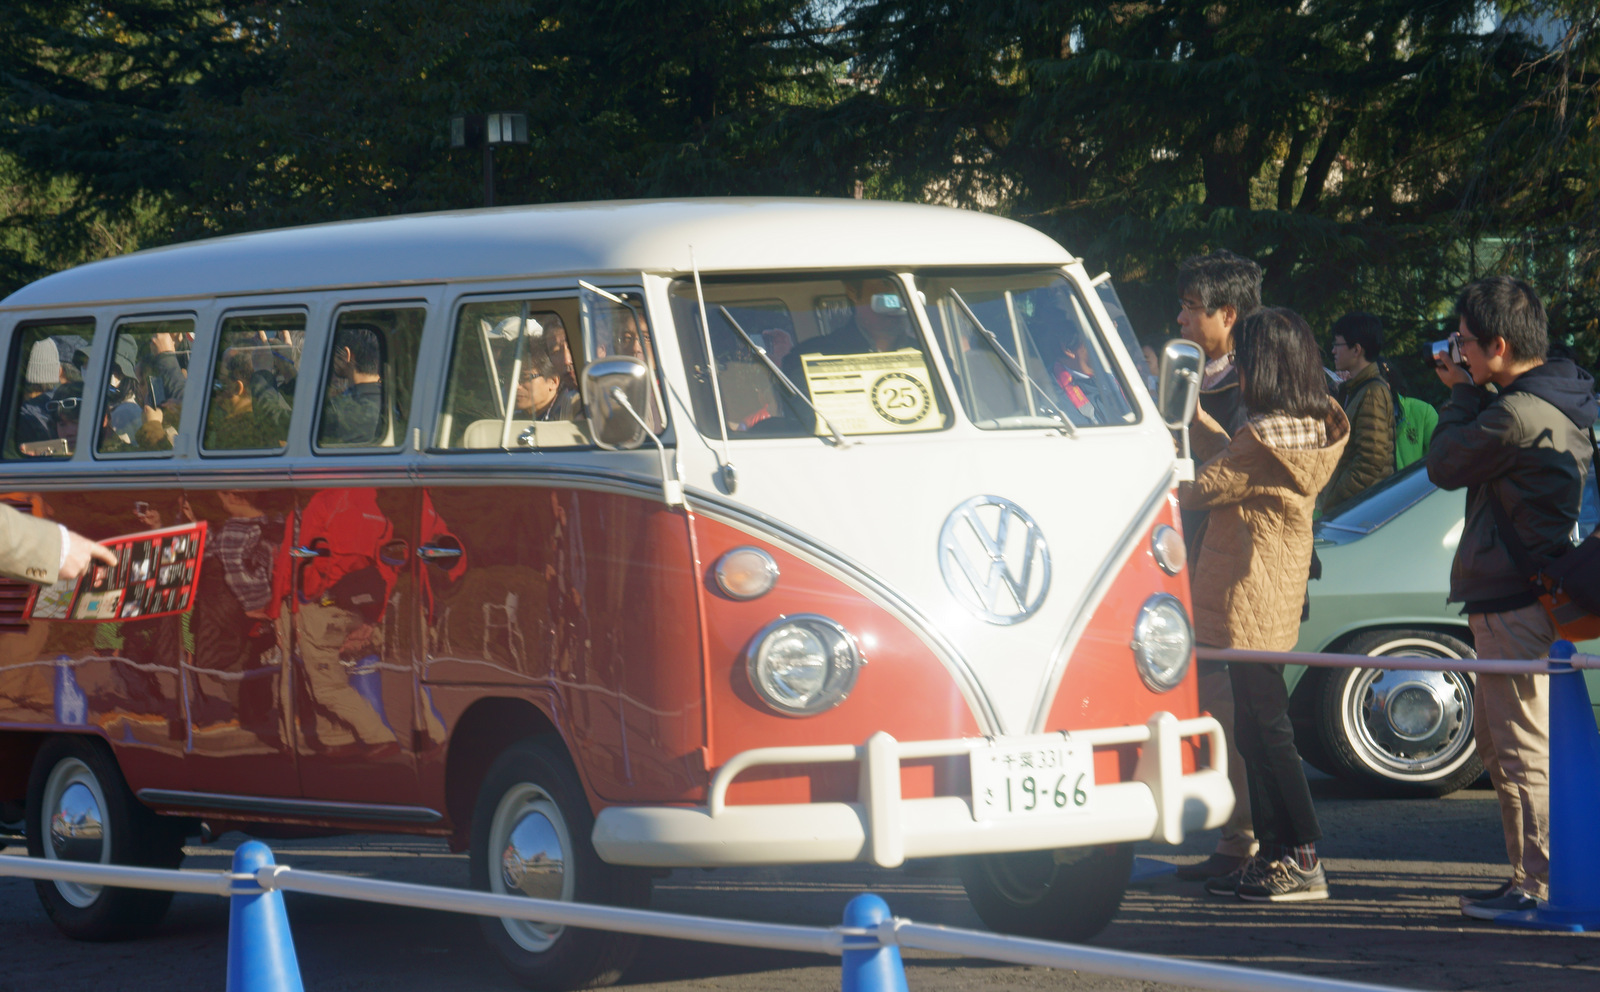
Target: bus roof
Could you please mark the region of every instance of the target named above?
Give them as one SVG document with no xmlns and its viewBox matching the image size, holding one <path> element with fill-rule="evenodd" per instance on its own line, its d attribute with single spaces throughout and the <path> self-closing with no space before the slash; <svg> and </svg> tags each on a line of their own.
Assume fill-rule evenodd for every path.
<svg viewBox="0 0 1600 992">
<path fill-rule="evenodd" d="M 157 248 L 82 265 L 35 281 L 0 302 L 1 309 L 72 306 L 127 300 L 162 300 L 311 290 L 320 288 L 607 272 L 689 272 L 691 244 L 702 272 L 979 265 L 1062 265 L 1074 260 L 1066 250 L 1036 229 L 993 215 L 944 207 L 897 202 L 832 199 L 723 198 L 594 202 L 498 208 L 383 217 L 241 234 Z"/>
</svg>

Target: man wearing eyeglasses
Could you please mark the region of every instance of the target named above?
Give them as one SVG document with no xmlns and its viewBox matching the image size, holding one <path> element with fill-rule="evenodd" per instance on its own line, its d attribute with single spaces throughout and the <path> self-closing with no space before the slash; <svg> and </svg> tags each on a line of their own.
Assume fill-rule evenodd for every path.
<svg viewBox="0 0 1600 992">
<path fill-rule="evenodd" d="M 1205 412 L 1231 435 L 1244 425 L 1246 418 L 1234 356 L 1233 328 L 1260 307 L 1261 268 L 1254 262 L 1227 250 L 1219 250 L 1206 255 L 1192 257 L 1180 263 L 1176 285 L 1180 307 L 1177 319 L 1183 338 L 1200 346 L 1206 358 L 1198 401 Z M 1200 708 L 1211 713 L 1225 728 L 1228 747 L 1227 767 L 1236 802 L 1214 853 L 1204 861 L 1179 867 L 1177 877 L 1192 881 L 1228 876 L 1257 851 L 1245 766 L 1233 738 L 1234 701 L 1227 665 L 1203 661 L 1198 663 Z M 1184 509 L 1181 520 L 1186 543 L 1191 550 L 1190 576 L 1204 534 L 1206 511 Z"/>
<path fill-rule="evenodd" d="M 1470 284 L 1456 301 L 1458 364 L 1450 354 L 1435 355 L 1439 378 L 1452 392 L 1440 415 L 1427 458 L 1428 477 L 1442 489 L 1467 489 L 1465 520 L 1451 570 L 1449 600 L 1463 604 L 1479 657 L 1507 659 L 1545 658 L 1557 633 L 1526 563 L 1550 559 L 1570 549 L 1584 482 L 1593 465 L 1589 429 L 1598 412 L 1591 376 L 1567 359 L 1548 359 L 1547 314 L 1531 286 L 1510 277 L 1495 277 Z M 1474 737 L 1499 801 L 1511 877 L 1496 889 L 1461 896 L 1461 911 L 1482 920 L 1529 909 L 1548 896 L 1548 677 L 1540 675 L 1479 674 L 1474 699 Z"/>
</svg>

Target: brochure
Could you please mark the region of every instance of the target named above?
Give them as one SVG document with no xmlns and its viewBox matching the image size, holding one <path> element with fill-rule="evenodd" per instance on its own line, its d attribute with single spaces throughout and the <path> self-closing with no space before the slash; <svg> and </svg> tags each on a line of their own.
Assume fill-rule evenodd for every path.
<svg viewBox="0 0 1600 992">
<path fill-rule="evenodd" d="M 207 525 L 204 521 L 114 537 L 100 542 L 119 556 L 116 566 L 93 562 L 83 575 L 35 590 L 25 614 L 26 618 L 70 622 L 103 622 L 164 616 L 189 611 L 202 560 Z"/>
</svg>

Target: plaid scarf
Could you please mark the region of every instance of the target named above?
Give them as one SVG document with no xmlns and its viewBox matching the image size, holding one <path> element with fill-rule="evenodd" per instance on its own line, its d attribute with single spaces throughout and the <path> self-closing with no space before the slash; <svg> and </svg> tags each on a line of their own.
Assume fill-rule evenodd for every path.
<svg viewBox="0 0 1600 992">
<path fill-rule="evenodd" d="M 1268 414 L 1249 416 L 1249 423 L 1261 441 L 1271 447 L 1282 450 L 1309 450 L 1325 447 L 1328 442 L 1326 423 L 1322 419 L 1307 417 L 1297 417 L 1284 414 Z"/>
</svg>

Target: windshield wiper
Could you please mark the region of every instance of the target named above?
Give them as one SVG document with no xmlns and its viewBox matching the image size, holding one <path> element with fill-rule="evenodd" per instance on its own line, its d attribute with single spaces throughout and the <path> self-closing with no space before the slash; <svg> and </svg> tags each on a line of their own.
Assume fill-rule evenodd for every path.
<svg viewBox="0 0 1600 992">
<path fill-rule="evenodd" d="M 994 333 L 984 326 L 956 289 L 947 289 L 951 296 L 1019 383 L 1036 390 L 1065 435 L 1069 437 L 1076 437 L 1076 428 L 1053 401 L 1044 389 L 1003 347 Z"/>
<path fill-rule="evenodd" d="M 757 344 L 735 319 L 725 305 L 718 305 L 719 312 L 765 366 L 772 375 L 787 388 L 794 397 L 804 403 L 829 431 L 836 446 L 843 448 L 849 445 L 841 433 L 796 385 L 771 359 L 763 348 Z"/>
</svg>

